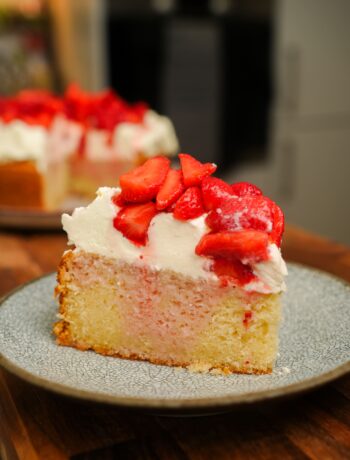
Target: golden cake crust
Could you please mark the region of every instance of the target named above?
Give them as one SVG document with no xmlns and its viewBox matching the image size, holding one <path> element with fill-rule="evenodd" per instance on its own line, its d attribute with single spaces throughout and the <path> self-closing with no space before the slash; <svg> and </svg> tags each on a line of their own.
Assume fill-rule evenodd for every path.
<svg viewBox="0 0 350 460">
<path fill-rule="evenodd" d="M 24 161 L 20 162 L 12 162 L 4 164 L 0 164 L 0 206 L 2 207 L 44 209 L 45 205 L 44 192 L 44 180 L 42 175 L 37 169 L 34 163 L 29 161 Z"/>
</svg>

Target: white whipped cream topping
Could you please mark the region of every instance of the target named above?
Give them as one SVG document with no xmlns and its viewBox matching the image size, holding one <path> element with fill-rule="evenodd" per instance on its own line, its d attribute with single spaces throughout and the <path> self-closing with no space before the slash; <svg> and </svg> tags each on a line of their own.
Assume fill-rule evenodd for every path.
<svg viewBox="0 0 350 460">
<path fill-rule="evenodd" d="M 98 190 L 96 199 L 86 207 L 76 208 L 71 216 L 63 213 L 62 220 L 63 228 L 67 232 L 70 245 L 75 243 L 76 249 L 132 263 L 147 264 L 156 269 L 169 269 L 194 278 L 217 279 L 216 275 L 209 270 L 211 259 L 195 255 L 195 248 L 202 236 L 209 231 L 205 223 L 206 214 L 196 219 L 183 222 L 175 219 L 171 213 L 159 213 L 152 220 L 149 229 L 147 246 L 142 247 L 136 246 L 113 227 L 113 219 L 116 215 L 119 208 L 112 203 L 111 198 L 120 189 L 103 187 Z M 286 273 L 285 265 L 280 252 L 276 245 L 270 245 L 269 250 L 270 257 L 268 261 L 255 264 L 252 269 L 259 279 L 243 287 L 250 291 L 267 293 L 274 292 L 279 292 L 285 288 L 283 279 Z"/>
<path fill-rule="evenodd" d="M 134 160 L 136 155 L 140 153 L 147 157 L 151 157 L 159 154 L 170 155 L 175 153 L 179 147 L 174 128 L 169 118 L 160 115 L 150 110 L 146 112 L 143 123 L 121 123 L 117 126 L 112 134 L 112 142 L 110 142 L 110 134 L 108 131 L 99 129 L 89 129 L 86 136 L 86 155 L 91 161 L 106 160 L 113 158 L 119 158 L 123 160 Z"/>
<path fill-rule="evenodd" d="M 279 248 L 274 244 L 270 244 L 268 249 L 269 257 L 267 261 L 256 263 L 253 267 L 253 272 L 258 279 L 248 283 L 245 287 L 246 290 L 264 293 L 274 293 L 286 290 L 284 279 L 288 273 L 286 265 L 282 257 Z"/>
<path fill-rule="evenodd" d="M 47 151 L 49 152 L 50 160 L 54 161 L 73 154 L 77 151 L 83 134 L 83 129 L 81 125 L 62 116 L 56 116 L 52 123 L 49 130 L 48 147 Z"/>
<path fill-rule="evenodd" d="M 46 157 L 48 134 L 47 130 L 41 126 L 30 125 L 20 120 L 16 120 L 9 123 L 0 122 L 0 163 L 5 163 L 17 161 L 32 161 L 36 164 L 37 168 L 41 171 L 45 170 L 47 164 Z"/>
<path fill-rule="evenodd" d="M 4 163 L 22 161 L 30 161 L 34 162 L 39 171 L 44 172 L 49 162 L 54 162 L 59 160 L 66 156 L 74 153 L 79 145 L 82 133 L 82 128 L 76 123 L 70 121 L 63 117 L 59 116 L 53 120 L 52 125 L 48 129 L 42 126 L 28 124 L 20 120 L 15 120 L 8 123 L 4 123 L 0 121 L 0 163 Z"/>
<path fill-rule="evenodd" d="M 118 157 L 125 159 L 133 159 L 137 153 L 141 153 L 147 157 L 151 157 L 159 154 L 168 155 L 174 154 L 179 148 L 178 142 L 173 125 L 168 117 L 162 116 L 151 110 L 146 112 L 142 124 L 128 123 L 122 123 L 117 126 L 113 135 L 113 146 L 117 153 Z"/>
<path fill-rule="evenodd" d="M 85 152 L 88 159 L 92 161 L 110 160 L 114 155 L 114 150 L 109 142 L 109 138 L 110 134 L 107 130 L 97 129 L 89 129 L 86 134 L 86 143 Z"/>
</svg>

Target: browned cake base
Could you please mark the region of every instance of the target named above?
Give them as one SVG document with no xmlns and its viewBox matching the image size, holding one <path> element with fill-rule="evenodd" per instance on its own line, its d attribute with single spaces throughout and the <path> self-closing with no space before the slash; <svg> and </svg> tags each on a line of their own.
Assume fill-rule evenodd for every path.
<svg viewBox="0 0 350 460">
<path fill-rule="evenodd" d="M 34 163 L 29 161 L 13 162 L 4 164 L 0 164 L 0 207 L 5 208 L 9 208 L 39 210 L 55 210 L 61 205 L 67 193 L 68 179 L 68 174 L 67 165 L 65 161 L 49 164 L 46 173 L 40 172 Z"/>
<path fill-rule="evenodd" d="M 24 162 L 15 162 L 3 164 L 0 164 L 0 206 L 5 207 L 44 209 L 45 205 L 44 182 L 43 175 L 39 173 L 34 163 L 28 161 Z"/>
</svg>

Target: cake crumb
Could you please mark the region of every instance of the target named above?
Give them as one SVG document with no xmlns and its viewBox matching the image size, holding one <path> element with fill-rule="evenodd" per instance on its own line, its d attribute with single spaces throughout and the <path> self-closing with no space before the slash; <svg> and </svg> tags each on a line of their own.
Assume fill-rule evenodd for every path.
<svg viewBox="0 0 350 460">
<path fill-rule="evenodd" d="M 190 364 L 187 368 L 190 372 L 197 373 L 206 373 L 210 371 L 211 365 L 204 363 L 193 363 L 195 364 Z"/>
</svg>

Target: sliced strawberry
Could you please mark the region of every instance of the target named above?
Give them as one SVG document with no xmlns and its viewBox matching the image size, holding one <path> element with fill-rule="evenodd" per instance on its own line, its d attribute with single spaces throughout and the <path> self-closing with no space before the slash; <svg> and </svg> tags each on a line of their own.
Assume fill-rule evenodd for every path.
<svg viewBox="0 0 350 460">
<path fill-rule="evenodd" d="M 210 163 L 202 163 L 197 160 L 190 155 L 181 153 L 179 155 L 183 176 L 184 185 L 187 187 L 195 186 L 199 186 L 203 178 L 209 176 L 214 173 L 217 168 L 216 164 Z"/>
<path fill-rule="evenodd" d="M 273 226 L 272 230 L 270 234 L 270 238 L 279 248 L 281 245 L 282 237 L 284 230 L 285 221 L 284 220 L 284 215 L 280 207 L 275 203 L 271 200 L 273 204 Z"/>
<path fill-rule="evenodd" d="M 155 157 L 148 160 L 142 165 L 127 173 L 120 176 L 120 184 L 122 191 L 122 197 L 124 201 L 132 203 L 143 203 L 151 200 L 156 197 L 159 190 L 167 175 L 170 165 L 170 160 L 165 157 Z"/>
<path fill-rule="evenodd" d="M 170 169 L 167 174 L 166 178 L 159 191 L 156 198 L 156 205 L 158 210 L 163 210 L 171 205 L 180 197 L 184 190 L 184 187 L 182 177 L 182 172 L 178 170 Z"/>
<path fill-rule="evenodd" d="M 127 206 L 126 205 L 126 204 L 122 197 L 122 196 L 121 192 L 117 192 L 112 198 L 112 201 L 116 206 L 121 207 Z"/>
<path fill-rule="evenodd" d="M 172 213 L 174 212 L 176 204 L 176 202 L 172 203 L 165 211 L 165 212 Z"/>
<path fill-rule="evenodd" d="M 213 262 L 211 269 L 220 279 L 224 278 L 225 279 L 232 280 L 236 283 L 240 285 L 246 284 L 256 278 L 250 267 L 235 259 L 230 260 L 222 258 L 216 258 Z"/>
<path fill-rule="evenodd" d="M 173 214 L 175 219 L 182 220 L 187 220 L 196 218 L 200 216 L 204 213 L 204 209 L 200 189 L 197 187 L 189 187 L 178 200 L 175 205 L 175 208 Z"/>
<path fill-rule="evenodd" d="M 207 211 L 213 210 L 221 206 L 221 204 L 232 197 L 231 186 L 222 180 L 218 178 L 214 177 L 207 177 L 203 179 L 201 186 L 204 206 Z"/>
<path fill-rule="evenodd" d="M 196 247 L 195 251 L 197 255 L 201 255 L 215 257 L 220 257 L 231 260 L 233 259 L 244 260 L 251 262 L 256 262 L 266 260 L 268 256 L 267 251 L 267 247 L 269 242 L 268 235 L 264 232 L 253 230 L 244 230 L 246 231 L 228 232 L 224 232 L 204 235 Z"/>
<path fill-rule="evenodd" d="M 247 195 L 256 196 L 262 195 L 262 191 L 255 185 L 248 182 L 239 182 L 231 185 L 231 190 L 234 195 L 239 196 L 243 196 Z"/>
<path fill-rule="evenodd" d="M 210 211 L 206 219 L 206 223 L 214 232 L 225 231 L 232 231 L 246 229 L 252 229 L 264 231 L 270 233 L 273 227 L 273 210 L 274 204 L 268 198 L 261 196 L 251 196 L 247 195 L 242 197 L 237 197 L 233 196 L 221 204 L 220 208 Z"/>
<path fill-rule="evenodd" d="M 113 222 L 114 227 L 122 233 L 127 238 L 137 245 L 145 245 L 147 241 L 147 232 L 152 218 L 157 214 L 156 205 L 152 202 L 144 204 L 136 205 L 130 205 L 123 208 L 119 211 Z"/>
</svg>

